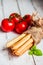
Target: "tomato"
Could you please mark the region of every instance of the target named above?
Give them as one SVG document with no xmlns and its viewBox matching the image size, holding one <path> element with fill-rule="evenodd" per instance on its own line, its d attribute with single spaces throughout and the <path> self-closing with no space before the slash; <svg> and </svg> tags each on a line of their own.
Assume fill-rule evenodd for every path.
<svg viewBox="0 0 43 65">
<path fill-rule="evenodd" d="M 1 27 L 3 31 L 7 32 L 11 31 L 15 28 L 15 24 L 14 24 L 13 20 L 8 20 L 10 19 L 6 18 L 2 20 Z"/>
<path fill-rule="evenodd" d="M 15 31 L 20 34 L 24 32 L 28 27 L 27 22 L 23 21 L 19 23 L 16 25 Z"/>
<path fill-rule="evenodd" d="M 32 19 L 31 15 L 28 14 L 23 17 L 23 18 L 28 24 L 29 26 L 31 23 L 31 17 Z"/>
<path fill-rule="evenodd" d="M 22 20 L 22 17 L 17 13 L 13 13 L 8 17 L 11 18 L 15 23 L 16 25 L 18 23 L 21 18 Z"/>
</svg>

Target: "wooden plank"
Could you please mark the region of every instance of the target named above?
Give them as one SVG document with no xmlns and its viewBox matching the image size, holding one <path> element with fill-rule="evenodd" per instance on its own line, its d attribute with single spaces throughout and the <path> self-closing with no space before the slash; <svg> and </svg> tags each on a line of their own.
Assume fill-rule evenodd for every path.
<svg viewBox="0 0 43 65">
<path fill-rule="evenodd" d="M 4 0 L 3 0 L 3 4 L 4 12 L 5 17 L 9 17 L 10 14 L 14 12 L 20 13 L 19 12 L 17 6 L 16 0 L 6 0 L 8 1 Z"/>
<path fill-rule="evenodd" d="M 5 62 L 7 62 L 3 59 L 5 59 L 5 55 L 2 49 L 4 48 L 7 40 L 6 39 L 6 33 L 4 32 L 2 32 L 1 28 L 0 31 L 0 65 L 3 65 L 5 63 L 5 65 L 7 64 Z M 0 0 L 0 23 L 1 23 L 1 22 L 3 18 L 3 11 L 2 4 L 2 0 Z M 3 55 L 4 55 L 4 56 L 3 57 Z M 1 25 L 1 24 L 0 24 L 0 25 Z"/>
<path fill-rule="evenodd" d="M 17 65 L 15 63 L 16 59 L 15 58 L 15 62 L 14 60 L 9 60 L 9 56 L 7 51 L 6 50 L 4 51 L 2 50 L 4 46 L 5 46 L 7 41 L 10 40 L 12 40 L 10 39 L 16 36 L 13 32 L 6 33 L 1 31 L 0 32 L 0 65 L 4 65 L 2 64 L 7 65 L 12 65 L 12 64 L 15 65 Z M 16 1 L 12 0 L 14 1 L 10 0 L 0 0 L 0 13 L 1 17 L 0 15 L 0 21 L 4 18 L 8 17 L 10 13 L 16 11 L 14 12 L 18 12 L 17 7 Z M 9 3 L 10 3 L 10 4 L 9 5 Z M 12 5 L 13 5 L 13 6 L 12 7 Z M 7 7 L 8 7 L 8 8 L 7 9 Z M 16 9 L 15 10 L 15 8 L 16 8 Z M 14 63 L 14 64 L 13 64 L 13 63 Z"/>
<path fill-rule="evenodd" d="M 43 13 L 42 15 L 43 11 L 43 0 L 32 0 L 32 3 L 34 7 L 43 18 Z"/>
<path fill-rule="evenodd" d="M 2 50 L 6 45 L 7 40 L 11 39 L 12 37 L 14 37 L 14 33 L 12 33 L 10 32 L 10 34 L 9 33 L 7 34 L 7 33 L 3 32 L 0 30 L 0 65 L 3 65 L 4 64 L 4 65 L 12 65 L 13 63 L 9 60 L 9 55 L 8 55 L 8 52 L 6 50 Z M 13 3 L 13 6 L 11 4 L 9 5 L 8 2 L 10 3 L 10 1 L 12 2 L 11 0 L 9 1 L 9 0 L 5 0 L 4 2 L 3 0 L 0 0 L 0 23 L 2 19 L 8 17 L 11 12 L 14 12 L 14 9 L 11 9 L 13 7 L 14 8 L 13 6 L 14 6 L 14 3 Z M 8 9 L 7 9 L 7 6 L 8 6 Z M 13 62 L 15 61 L 12 60 Z M 12 7 L 9 6 L 12 6 Z M 9 35 L 7 36 L 7 35 Z M 7 1 L 8 1 L 8 2 Z M 14 2 L 14 1 L 13 2 Z M 16 4 L 16 3 L 15 4 Z M 11 9 L 11 10 L 10 9 Z M 17 9 L 16 9 L 17 10 Z M 8 11 L 9 10 L 9 11 Z M 16 12 L 16 11 L 15 11 Z"/>
<path fill-rule="evenodd" d="M 0 31 L 0 50 L 1 50 L 6 42 L 6 33 L 2 32 L 1 28 Z M 0 25 L 1 27 L 1 22 L 3 18 L 3 14 L 2 7 L 1 0 L 0 1 Z"/>
<path fill-rule="evenodd" d="M 29 14 L 30 13 L 31 15 L 34 10 L 33 6 L 32 5 L 31 0 L 18 0 L 19 5 L 21 13 L 23 13 L 20 15 L 24 16 L 25 14 Z"/>
<path fill-rule="evenodd" d="M 20 65 L 24 65 L 25 64 L 25 65 L 28 65 L 29 64 L 29 65 L 34 65 L 33 61 L 31 56 L 28 56 L 27 52 L 24 55 L 18 58 L 17 57 L 11 58 L 11 60 L 9 61 L 9 58 L 8 56 L 7 53 L 0 53 L 0 61 L 1 63 L 0 64 L 3 65 L 3 64 L 8 65 L 11 64 L 12 65 L 13 64 L 13 65 L 17 65 L 18 64 L 19 65 L 20 64 Z M 2 49 L 3 45 L 5 45 L 6 42 L 6 38 L 5 38 L 6 36 L 5 36 L 5 33 L 2 32 L 0 32 L 0 43 L 3 43 L 0 46 Z M 40 65 L 40 64 L 43 65 L 43 56 L 42 57 L 36 57 L 36 56 L 34 56 L 35 62 L 36 62 L 36 65 L 38 65 L 39 64 Z M 12 38 L 16 37 L 15 33 L 12 32 L 7 33 L 7 38 L 8 40 L 11 40 Z M 7 1 L 4 1 L 3 5 L 4 5 L 5 8 L 4 9 L 5 12 L 5 17 L 8 17 L 10 13 L 10 11 L 6 11 L 6 9 L 5 9 L 6 7 L 5 6 L 6 5 L 5 2 L 9 1 L 8 2 L 10 2 L 11 3 L 12 1 L 10 0 L 10 1 L 7 0 Z M 42 44 L 43 41 L 41 42 L 41 44 L 38 45 L 39 48 L 43 51 L 43 44 Z M 22 13 L 21 13 L 23 15 L 27 13 L 27 11 L 21 11 Z M 17 8 L 17 10 L 16 9 L 14 9 L 16 12 L 19 12 L 17 11 L 19 9 Z M 11 9 L 11 12 L 13 12 L 13 9 Z M 22 4 L 21 0 L 19 1 Z M 15 3 L 16 5 L 15 7 L 18 5 Z M 7 8 L 7 10 L 9 10 L 9 8 Z M 16 1 L 13 1 L 13 3 Z M 1 20 L 3 17 L 1 17 Z M 21 10 L 23 9 L 21 8 Z M 4 62 L 2 63 L 2 61 Z M 8 6 L 10 5 L 11 6 L 10 4 Z M 23 62 L 21 63 L 21 62 Z M 11 2 L 10 1 L 11 1 Z M 13 5 L 12 5 L 13 6 Z M 27 5 L 26 5 L 27 6 Z M 23 7 L 23 6 L 22 6 Z M 26 10 L 26 9 L 25 9 Z M 1 12 L 2 12 L 2 11 Z M 8 13 L 7 12 L 8 12 Z M 30 13 L 30 12 L 29 12 Z M 2 16 L 2 15 L 1 15 Z M 17 35 L 18 36 L 18 35 Z M 3 40 L 3 41 L 2 41 Z M 7 55 L 7 56 L 6 55 Z M 3 58 L 3 59 L 2 58 Z M 26 63 L 25 63 L 26 62 Z M 40 62 L 40 63 L 39 63 Z"/>
<path fill-rule="evenodd" d="M 3 5 L 4 11 L 4 15 L 5 19 L 7 16 L 8 18 L 10 14 L 15 12 L 19 13 L 17 6 L 16 0 L 3 0 Z M 19 36 L 14 32 L 10 32 L 8 33 L 7 34 L 7 40 L 10 40 L 17 36 Z"/>
<path fill-rule="evenodd" d="M 25 53 L 25 54 L 19 57 L 11 57 L 9 61 L 8 56 L 9 58 L 8 54 L 6 57 L 6 52 L 5 54 L 4 52 L 5 56 L 2 55 L 2 58 L 3 56 L 4 60 L 3 59 L 4 65 L 29 65 L 27 64 L 32 65 L 34 65 L 32 57 L 28 55 L 28 52 Z M 19 13 L 17 6 L 18 6 L 16 1 L 18 0 L 3 0 L 4 15 L 6 17 L 8 17 L 10 13 L 14 12 L 18 12 Z M 7 32 L 7 41 L 10 40 L 15 37 L 18 36 L 18 35 L 13 32 L 9 32 L 8 34 Z M 14 8 L 14 6 L 15 6 L 15 7 Z M 2 62 L 2 61 L 1 60 L 1 62 Z M 2 64 L 3 65 L 3 63 Z"/>
<path fill-rule="evenodd" d="M 0 23 L 2 21 L 3 17 L 2 11 L 1 0 L 0 1 Z"/>
<path fill-rule="evenodd" d="M 33 5 L 41 16 L 43 17 L 43 12 L 42 14 L 43 10 L 43 1 L 41 0 L 31 0 L 33 1 Z M 43 65 L 43 56 L 33 56 L 35 60 L 36 65 Z M 43 40 L 41 40 L 41 41 L 37 46 L 38 48 L 42 50 L 43 53 Z"/>
<path fill-rule="evenodd" d="M 32 14 L 32 13 L 34 10 L 32 4 L 33 3 L 29 1 L 31 0 L 21 0 L 23 1 L 19 0 L 18 1 L 19 5 L 22 15 L 24 15 L 28 13 Z M 32 56 L 34 63 L 34 65 L 39 65 L 37 64 L 42 65 L 43 65 L 43 55 L 42 57 Z M 40 47 L 43 52 L 43 46 L 42 48 L 43 44 L 43 41 L 38 45 L 39 49 Z M 27 3 L 27 4 L 26 5 L 26 3 Z"/>
<path fill-rule="evenodd" d="M 43 56 L 34 56 L 34 57 L 36 64 L 37 65 L 43 65 Z M 40 50 L 41 48 L 42 53 L 43 51 L 43 40 L 41 40 L 41 41 L 37 46 Z"/>
<path fill-rule="evenodd" d="M 34 11 L 34 8 L 32 7 L 31 1 L 28 1 L 28 0 L 17 0 L 17 5 L 18 5 L 19 12 L 23 16 L 26 14 L 30 13 L 30 14 L 32 14 L 32 12 Z M 35 65 L 34 60 L 33 60 L 32 56 L 30 56 L 31 57 L 30 59 L 31 59 L 31 61 L 29 60 L 29 62 Z M 28 7 L 29 5 L 30 7 Z M 32 9 L 30 9 L 31 7 Z M 29 2 L 29 3 L 28 2 Z M 31 5 L 31 6 L 30 6 Z M 30 9 L 30 10 L 29 10 Z M 31 10 L 32 10 L 32 11 Z"/>
</svg>

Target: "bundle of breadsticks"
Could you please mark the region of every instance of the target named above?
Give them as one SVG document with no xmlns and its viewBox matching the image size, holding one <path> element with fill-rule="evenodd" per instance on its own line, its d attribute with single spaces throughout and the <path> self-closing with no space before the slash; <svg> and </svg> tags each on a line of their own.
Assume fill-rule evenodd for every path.
<svg viewBox="0 0 43 65">
<path fill-rule="evenodd" d="M 42 21 L 43 21 L 43 19 L 39 18 L 41 17 L 36 17 L 36 13 L 32 15 L 32 25 L 33 25 L 30 29 L 23 33 L 19 36 L 16 38 L 15 38 L 12 40 L 8 42 L 7 43 L 6 47 L 9 49 L 11 49 L 13 55 L 20 56 L 21 55 L 29 49 L 35 44 L 39 43 L 43 36 L 43 28 L 41 26 Z M 41 21 L 41 22 L 40 24 L 40 21 Z M 36 24 L 35 25 L 35 23 L 36 23 Z M 39 19 L 40 19 L 40 20 L 39 20 Z M 43 26 L 43 25 L 42 25 L 42 26 Z"/>
<path fill-rule="evenodd" d="M 31 34 L 26 33 L 28 34 L 24 33 L 22 34 L 16 38 L 7 43 L 6 47 L 7 46 L 8 49 L 9 47 L 12 51 L 12 54 L 15 55 L 20 56 L 21 55 L 33 46 L 33 40 Z"/>
</svg>

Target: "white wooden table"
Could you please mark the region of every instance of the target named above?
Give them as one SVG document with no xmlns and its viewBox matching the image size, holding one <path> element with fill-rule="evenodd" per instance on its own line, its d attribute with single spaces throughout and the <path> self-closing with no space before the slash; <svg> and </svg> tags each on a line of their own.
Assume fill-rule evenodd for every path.
<svg viewBox="0 0 43 65">
<path fill-rule="evenodd" d="M 7 51 L 4 51 L 2 50 L 4 46 L 5 47 L 7 41 L 11 40 L 12 39 L 17 36 L 18 36 L 16 33 L 12 32 L 7 33 L 3 32 L 0 30 L 0 65 L 43 65 L 43 56 L 38 56 L 40 57 L 36 56 L 32 56 L 28 55 L 28 53 L 27 52 L 21 56 L 19 57 L 10 57 Z M 9 16 L 12 12 L 16 12 L 22 15 L 23 16 L 28 13 L 33 14 L 31 13 L 35 10 L 34 9 L 32 5 L 31 0 L 0 0 L 0 22 L 1 22 L 3 18 L 9 17 Z M 42 51 L 43 53 L 43 39 L 37 47 L 39 47 Z M 42 15 L 43 15 L 43 14 L 42 13 Z"/>
</svg>

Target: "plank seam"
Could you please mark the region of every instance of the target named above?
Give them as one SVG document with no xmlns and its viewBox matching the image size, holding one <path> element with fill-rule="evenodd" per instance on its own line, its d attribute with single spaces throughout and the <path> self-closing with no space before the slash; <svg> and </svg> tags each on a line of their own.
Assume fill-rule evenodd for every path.
<svg viewBox="0 0 43 65">
<path fill-rule="evenodd" d="M 32 5 L 35 11 L 38 12 L 33 3 L 33 0 L 31 0 Z"/>
<path fill-rule="evenodd" d="M 21 11 L 19 5 L 18 0 L 16 0 L 17 5 L 18 9 L 18 10 L 21 16 Z"/>
<path fill-rule="evenodd" d="M 15 1 L 17 2 L 18 9 L 21 16 L 21 11 L 19 6 L 18 0 Z M 33 59 L 34 65 L 36 65 L 35 59 L 34 59 L 34 56 L 32 56 L 32 59 Z M 33 7 L 33 8 L 35 8 Z M 33 5 L 32 5 L 33 6 Z"/>
<path fill-rule="evenodd" d="M 32 56 L 34 63 L 34 65 L 36 65 L 36 64 L 33 54 Z"/>
</svg>

